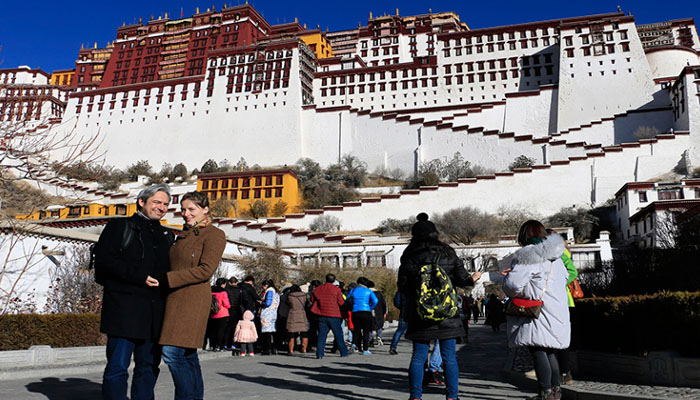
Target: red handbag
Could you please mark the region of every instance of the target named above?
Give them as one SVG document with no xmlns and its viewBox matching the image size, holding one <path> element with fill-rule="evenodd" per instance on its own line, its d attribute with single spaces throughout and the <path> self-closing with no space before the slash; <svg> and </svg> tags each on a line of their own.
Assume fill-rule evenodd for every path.
<svg viewBox="0 0 700 400">
<path fill-rule="evenodd" d="M 539 317 L 543 306 L 543 300 L 551 273 L 553 267 L 553 263 L 550 259 L 550 270 L 545 283 L 542 294 L 539 300 L 533 300 L 513 297 L 506 303 L 506 315 L 511 316 L 532 318 L 534 319 Z"/>
<path fill-rule="evenodd" d="M 534 318 L 538 318 L 541 312 L 543 304 L 543 300 L 532 300 L 517 298 L 510 298 L 506 305 L 506 315 L 512 316 Z"/>
<path fill-rule="evenodd" d="M 580 299 L 584 297 L 584 294 L 580 285 L 577 279 L 574 279 L 568 286 L 569 289 L 573 299 Z"/>
</svg>

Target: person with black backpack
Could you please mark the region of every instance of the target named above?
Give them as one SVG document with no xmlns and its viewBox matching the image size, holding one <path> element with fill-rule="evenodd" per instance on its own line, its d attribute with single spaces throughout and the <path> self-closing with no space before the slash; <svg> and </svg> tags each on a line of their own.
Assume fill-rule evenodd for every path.
<svg viewBox="0 0 700 400">
<path fill-rule="evenodd" d="M 230 277 L 225 289 L 228 294 L 230 306 L 229 313 L 229 319 L 226 327 L 224 336 L 225 338 L 225 345 L 224 349 L 233 351 L 237 350 L 234 345 L 233 336 L 238 322 L 242 317 L 242 293 L 240 287 L 238 287 L 238 281 L 236 277 Z"/>
<path fill-rule="evenodd" d="M 128 370 L 133 355 L 135 365 L 131 389 L 131 400 L 152 399 L 161 360 L 161 351 L 157 343 L 163 324 L 166 298 L 168 291 L 166 275 L 170 266 L 169 251 L 174 241 L 174 234 L 160 224 L 160 220 L 167 212 L 170 200 L 170 191 L 168 185 L 158 184 L 146 188 L 137 195 L 137 213 L 127 218 L 112 218 L 106 225 L 94 247 L 95 281 L 104 287 L 103 303 L 101 315 L 100 331 L 107 335 L 106 355 L 107 361 L 102 380 L 102 395 L 104 399 L 123 399 L 127 398 Z"/>
<path fill-rule="evenodd" d="M 420 213 L 412 229 L 412 239 L 402 255 L 398 276 L 398 290 L 406 295 L 406 317 L 407 329 L 406 338 L 413 341 L 413 352 L 409 370 L 410 400 L 421 399 L 424 367 L 432 339 L 440 342 L 440 351 L 444 362 L 447 396 L 447 400 L 458 400 L 458 390 L 459 371 L 456 355 L 456 343 L 458 338 L 465 334 L 459 315 L 456 287 L 472 286 L 481 276 L 481 272 L 475 272 L 470 277 L 453 248 L 438 239 L 438 231 L 425 213 Z"/>
</svg>

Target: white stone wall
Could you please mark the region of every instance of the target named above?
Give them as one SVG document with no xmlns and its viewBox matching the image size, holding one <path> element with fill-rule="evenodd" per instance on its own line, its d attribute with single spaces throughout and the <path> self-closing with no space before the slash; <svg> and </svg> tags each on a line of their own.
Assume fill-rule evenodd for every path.
<svg viewBox="0 0 700 400">
<path fill-rule="evenodd" d="M 650 67 L 653 79 L 666 78 L 676 78 L 679 74 L 684 65 L 696 65 L 700 64 L 700 57 L 695 51 L 679 48 L 671 48 L 656 51 L 652 51 L 646 54 L 646 57 Z"/>
<path fill-rule="evenodd" d="M 191 168 L 200 167 L 208 158 L 236 160 L 244 156 L 249 164 L 274 165 L 295 163 L 301 153 L 301 89 L 299 77 L 299 50 L 295 48 L 290 71 L 289 87 L 265 90 L 258 94 L 247 92 L 226 94 L 227 76 L 216 76 L 213 95 L 207 98 L 207 80 L 202 81 L 198 99 L 193 97 L 195 83 L 187 84 L 188 95 L 186 100 L 181 100 L 182 84 L 175 86 L 173 102 L 169 101 L 170 85 L 164 88 L 162 104 L 157 103 L 158 88 L 151 89 L 149 105 L 144 105 L 145 89 L 139 91 L 139 106 L 132 106 L 136 91 L 105 95 L 103 110 L 98 112 L 99 95 L 87 97 L 78 104 L 77 97 L 69 100 L 64 120 L 75 124 L 82 133 L 101 136 L 106 157 L 106 163 L 122 167 L 143 159 L 148 159 L 151 165 L 158 166 L 165 162 L 175 163 L 182 162 Z M 123 109 L 121 102 L 126 93 L 128 101 Z M 116 101 L 114 109 L 109 109 L 112 98 Z M 92 104 L 92 111 L 88 112 L 88 104 Z M 75 113 L 80 105 L 80 113 Z"/>
<path fill-rule="evenodd" d="M 536 209 L 544 215 L 552 214 L 563 207 L 597 205 L 606 202 L 625 182 L 650 179 L 670 171 L 676 164 L 689 144 L 689 135 L 678 135 L 674 139 L 652 140 L 639 146 L 626 148 L 620 152 L 616 151 L 606 152 L 604 157 L 592 157 L 582 160 L 572 161 L 567 165 L 554 165 L 548 168 L 516 173 L 510 176 L 499 176 L 494 179 L 481 179 L 474 183 L 461 183 L 455 187 L 442 186 L 436 190 L 425 188 L 418 194 L 404 194 L 399 199 L 385 198 L 379 203 L 363 203 L 361 207 L 347 207 L 340 211 L 326 210 L 327 214 L 340 218 L 343 230 L 359 230 L 374 229 L 383 220 L 389 218 L 405 218 L 414 216 L 423 211 L 433 214 L 464 206 L 473 206 L 494 214 L 503 205 L 515 205 Z M 287 219 L 283 226 L 305 229 L 315 216 L 308 215 L 303 218 Z"/>
<path fill-rule="evenodd" d="M 514 132 L 519 135 L 531 134 L 535 137 L 544 137 L 551 133 L 557 132 L 557 111 L 558 89 L 550 86 L 545 89 L 542 89 L 527 96 L 517 96 L 508 97 L 506 109 L 503 113 L 505 120 L 505 132 Z"/>
<path fill-rule="evenodd" d="M 680 121 L 686 121 L 688 129 L 691 133 L 691 144 L 689 148 L 690 152 L 691 169 L 696 168 L 700 166 L 700 68 L 696 68 L 692 71 L 687 71 L 684 78 L 684 85 L 686 101 L 686 108 L 685 115 L 676 120 L 679 127 L 685 124 Z"/>
<path fill-rule="evenodd" d="M 2 232 L 0 236 L 0 258 L 3 262 L 3 273 L 0 278 L 0 287 L 3 293 L 2 300 L 0 307 L 5 307 L 5 293 L 11 292 L 13 297 L 19 297 L 22 304 L 33 304 L 36 312 L 42 312 L 45 307 L 53 277 L 56 271 L 56 264 L 47 256 L 41 252 L 63 252 L 69 256 L 72 251 L 88 251 L 88 245 L 84 243 L 76 244 L 46 236 L 27 235 L 15 232 Z M 54 255 L 54 259 L 62 264 L 68 262 L 65 255 Z"/>
<path fill-rule="evenodd" d="M 558 131 L 579 126 L 618 113 L 642 107 L 653 100 L 654 88 L 651 71 L 633 23 L 621 23 L 618 30 L 610 24 L 605 25 L 605 33 L 612 33 L 613 41 L 605 41 L 606 49 L 604 55 L 594 55 L 592 48 L 590 55 L 584 56 L 585 38 L 593 39 L 589 28 L 584 27 L 579 34 L 572 28 L 563 28 L 560 33 L 560 42 L 562 46 L 559 63 Z M 573 49 L 573 57 L 567 56 L 567 49 Z M 615 53 L 609 53 L 608 45 L 614 46 Z M 623 48 L 625 42 L 628 49 Z"/>
</svg>

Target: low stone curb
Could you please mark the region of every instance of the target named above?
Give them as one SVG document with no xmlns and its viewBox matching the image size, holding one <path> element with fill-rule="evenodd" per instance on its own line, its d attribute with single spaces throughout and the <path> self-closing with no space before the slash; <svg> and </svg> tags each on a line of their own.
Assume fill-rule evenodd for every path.
<svg viewBox="0 0 700 400">
<path fill-rule="evenodd" d="M 567 400 L 657 400 L 673 400 L 682 399 L 679 397 L 669 397 L 647 396 L 610 392 L 587 390 L 568 385 L 562 387 L 563 398 Z M 525 387 L 535 391 L 539 388 L 536 379 L 530 378 L 523 373 L 514 371 L 504 368 L 502 374 L 508 381 L 519 387 Z"/>
<path fill-rule="evenodd" d="M 60 354 L 62 350 L 68 351 L 74 354 L 78 353 L 85 354 L 98 354 L 101 356 L 88 356 L 84 359 L 75 361 L 72 363 L 55 363 L 50 365 L 32 364 L 29 366 L 21 366 L 16 363 L 7 362 L 7 358 L 16 357 L 26 360 L 30 360 L 32 349 L 28 350 L 5 352 L 0 352 L 0 381 L 22 379 L 26 379 L 85 374 L 103 370 L 106 363 L 105 346 L 93 346 L 89 348 L 80 348 L 52 349 L 48 346 L 32 346 L 35 347 L 46 347 Z M 206 360 L 230 357 L 233 355 L 229 351 L 213 352 L 199 350 L 198 355 L 200 360 Z M 128 370 L 133 370 L 133 361 Z M 4 353 L 16 353 L 14 354 L 2 354 Z M 161 364 L 161 370 L 165 365 Z M 26 354 L 16 354 L 21 352 Z M 41 349 L 45 352 L 47 349 Z"/>
</svg>

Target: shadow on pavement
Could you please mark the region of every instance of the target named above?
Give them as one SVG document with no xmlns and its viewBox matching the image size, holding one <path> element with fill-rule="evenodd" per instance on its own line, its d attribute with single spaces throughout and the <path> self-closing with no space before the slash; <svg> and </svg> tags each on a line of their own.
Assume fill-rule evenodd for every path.
<svg viewBox="0 0 700 400">
<path fill-rule="evenodd" d="M 43 394 L 48 399 L 52 400 L 97 399 L 101 399 L 101 384 L 82 378 L 66 378 L 63 380 L 53 377 L 42 378 L 40 382 L 32 382 L 26 385 L 27 390 L 30 392 Z"/>
<path fill-rule="evenodd" d="M 297 381 L 271 377 L 267 376 L 249 376 L 241 374 L 231 373 L 222 373 L 221 375 L 244 382 L 248 382 L 260 384 L 266 386 L 270 386 L 300 393 L 303 392 L 314 394 L 322 394 L 332 398 L 350 400 L 361 400 L 365 399 L 382 400 L 386 400 L 386 397 L 376 397 L 361 393 L 354 393 L 349 390 L 344 390 L 337 387 L 331 387 L 320 382 L 319 385 L 312 385 Z M 347 380 L 341 383 L 348 384 Z"/>
</svg>

